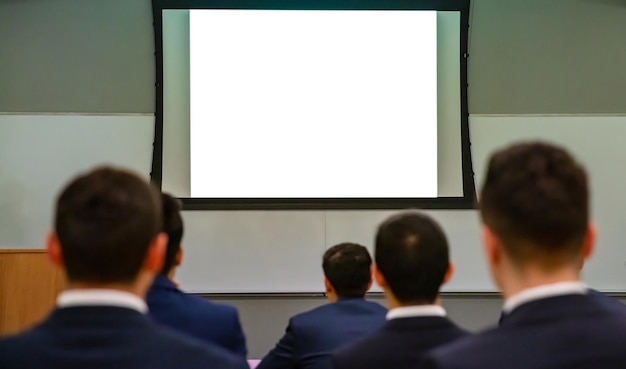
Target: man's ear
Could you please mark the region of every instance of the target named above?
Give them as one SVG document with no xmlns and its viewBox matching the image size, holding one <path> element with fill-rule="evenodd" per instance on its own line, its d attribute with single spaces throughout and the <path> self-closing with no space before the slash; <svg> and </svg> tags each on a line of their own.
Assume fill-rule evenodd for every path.
<svg viewBox="0 0 626 369">
<path fill-rule="evenodd" d="M 454 264 L 451 262 L 449 262 L 448 268 L 444 276 L 443 283 L 444 284 L 448 283 L 449 281 L 452 277 L 454 273 L 454 268 L 455 270 Z"/>
<path fill-rule="evenodd" d="M 149 246 L 147 254 L 145 259 L 144 266 L 145 270 L 157 274 L 160 272 L 163 266 L 165 255 L 167 245 L 168 237 L 165 233 L 160 233 L 154 237 Z"/>
<path fill-rule="evenodd" d="M 582 269 L 586 260 L 588 260 L 592 255 L 595 248 L 595 242 L 597 233 L 596 228 L 594 224 L 590 223 L 587 230 L 586 234 L 583 240 L 583 245 L 581 259 L 580 257 L 578 268 Z"/>
<path fill-rule="evenodd" d="M 55 267 L 62 268 L 64 267 L 63 257 L 60 243 L 57 236 L 55 232 L 48 232 L 46 239 L 46 246 L 49 259 Z"/>
<path fill-rule="evenodd" d="M 584 261 L 591 257 L 595 248 L 595 243 L 597 232 L 595 225 L 590 223 L 588 226 L 587 232 L 583 241 L 583 253 Z"/>
<path fill-rule="evenodd" d="M 381 288 L 385 288 L 387 287 L 387 283 L 385 278 L 382 273 L 378 268 L 376 265 L 372 265 L 372 274 L 376 282 Z"/>
<path fill-rule="evenodd" d="M 175 257 L 175 260 L 174 265 L 176 266 L 180 266 L 182 262 L 184 252 L 182 246 L 183 245 L 181 245 Z"/>
<path fill-rule="evenodd" d="M 484 249 L 487 260 L 490 265 L 498 265 L 501 261 L 502 255 L 501 244 L 499 239 L 488 226 L 482 225 L 482 233 Z"/>
<path fill-rule="evenodd" d="M 334 291 L 334 288 L 328 279 L 324 275 L 324 281 L 325 291 L 326 293 L 330 293 Z"/>
<path fill-rule="evenodd" d="M 371 288 L 374 282 L 373 268 L 373 264 L 370 268 L 370 276 L 369 281 L 367 286 L 367 290 L 368 292 Z"/>
</svg>

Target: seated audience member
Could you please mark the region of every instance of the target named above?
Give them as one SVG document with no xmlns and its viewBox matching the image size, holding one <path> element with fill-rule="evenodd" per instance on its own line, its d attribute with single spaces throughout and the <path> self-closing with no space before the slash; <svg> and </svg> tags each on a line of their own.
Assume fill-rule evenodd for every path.
<svg viewBox="0 0 626 369">
<path fill-rule="evenodd" d="M 423 354 L 435 347 L 468 335 L 468 333 L 446 318 L 446 313 L 439 300 L 439 290 L 442 284 L 448 281 L 452 275 L 453 267 L 449 260 L 449 253 L 447 240 L 443 231 L 435 221 L 426 215 L 414 212 L 393 216 L 380 225 L 376 236 L 375 247 L 375 263 L 374 276 L 376 281 L 384 290 L 388 303 L 387 323 L 379 330 L 341 349 L 333 355 L 333 368 L 338 369 L 347 369 L 414 368 Z"/>
<path fill-rule="evenodd" d="M 626 336 L 626 316 L 621 310 L 612 308 L 594 294 L 579 280 L 582 262 L 592 254 L 596 229 L 589 222 L 589 192 L 587 176 L 583 167 L 561 148 L 546 143 L 520 143 L 497 152 L 491 157 L 480 199 L 480 211 L 483 223 L 484 248 L 492 276 L 505 298 L 504 315 L 499 327 L 434 350 L 422 364 L 427 368 L 471 369 L 498 368 L 516 369 L 553 368 L 582 369 L 596 368 L 609 369 L 626 368 L 626 352 L 623 341 Z"/>
<path fill-rule="evenodd" d="M 178 200 L 167 194 L 162 194 L 163 210 L 163 222 L 162 231 L 168 235 L 168 242 L 163 267 L 155 279 L 151 288 L 148 292 L 147 299 L 150 315 L 158 322 L 181 332 L 218 345 L 245 358 L 247 353 L 245 338 L 236 309 L 229 306 L 212 303 L 201 297 L 186 294 L 179 289 L 173 281 L 174 276 L 177 266 L 181 263 L 183 252 L 181 246 L 184 226 L 180 211 L 180 205 Z"/>
<path fill-rule="evenodd" d="M 371 258 L 366 248 L 357 244 L 345 243 L 334 246 L 325 252 L 323 259 L 324 281 L 327 297 L 330 303 L 291 318 L 285 334 L 259 365 L 256 369 L 294 369 L 298 368 L 315 369 L 326 369 L 331 367 L 331 353 L 339 347 L 374 331 L 384 324 L 386 309 L 374 302 L 369 302 L 364 299 L 365 294 L 372 284 L 371 271 Z"/>
<path fill-rule="evenodd" d="M 146 315 L 147 307 L 143 299 L 156 273 L 161 269 L 167 237 L 161 233 L 161 207 L 159 195 L 144 180 L 126 171 L 109 168 L 101 168 L 80 176 L 72 181 L 61 193 L 56 203 L 55 230 L 48 236 L 47 245 L 49 256 L 53 263 L 63 269 L 68 281 L 68 288 L 59 295 L 56 308 L 47 319 L 26 332 L 0 340 L 0 368 L 39 369 L 45 368 L 82 369 L 192 368 L 237 369 L 248 368 L 245 360 L 221 348 L 182 335 L 151 321 Z"/>
</svg>

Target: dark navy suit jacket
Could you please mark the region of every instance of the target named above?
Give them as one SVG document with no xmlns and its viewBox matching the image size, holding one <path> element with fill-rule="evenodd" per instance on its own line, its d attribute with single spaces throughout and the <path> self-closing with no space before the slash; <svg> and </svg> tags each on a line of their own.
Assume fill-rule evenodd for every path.
<svg viewBox="0 0 626 369">
<path fill-rule="evenodd" d="M 94 306 L 90 307 L 69 307 L 56 309 L 45 321 L 25 333 L 0 340 L 0 369 L 136 369 L 140 368 L 159 369 L 191 368 L 204 369 L 248 369 L 247 364 L 245 360 L 219 347 L 201 342 L 154 323 L 146 316 L 134 310 L 121 307 Z"/>
<path fill-rule="evenodd" d="M 192 336 L 196 338 L 222 347 L 245 358 L 247 354 L 245 336 L 242 330 L 237 310 L 229 306 L 212 303 L 201 297 L 184 293 L 180 290 L 166 276 L 159 276 L 155 279 L 152 287 L 149 291 L 146 298 L 149 309 L 149 314 L 157 322 L 178 331 Z"/>
<path fill-rule="evenodd" d="M 246 339 L 239 321 L 239 315 L 234 307 L 213 303 L 201 297 L 187 294 L 180 290 L 169 278 L 162 276 L 157 276 L 146 298 L 151 317 L 158 322 L 178 331 L 192 336 L 200 340 L 213 343 L 245 358 L 247 354 Z"/>
<path fill-rule="evenodd" d="M 460 328 L 445 317 L 430 316 L 416 317 L 399 318 L 390 320 L 379 330 L 337 351 L 332 357 L 333 369 L 394 369 L 415 368 L 421 357 L 428 351 L 439 346 L 469 335 L 469 333 Z"/>
<path fill-rule="evenodd" d="M 626 335 L 626 314 L 594 296 L 588 295 L 566 295 L 541 299 L 522 304 L 504 317 L 499 327 L 453 343 L 433 351 L 419 368 L 462 369 L 506 368 L 511 369 L 621 369 L 626 368 L 626 353 L 624 342 Z"/>
<path fill-rule="evenodd" d="M 385 321 L 386 309 L 379 304 L 361 299 L 342 299 L 335 303 L 327 304 L 307 312 L 295 316 L 291 318 L 285 334 L 277 344 L 261 362 L 257 369 L 331 369 L 331 354 L 338 348 L 376 330 L 383 325 Z"/>
</svg>

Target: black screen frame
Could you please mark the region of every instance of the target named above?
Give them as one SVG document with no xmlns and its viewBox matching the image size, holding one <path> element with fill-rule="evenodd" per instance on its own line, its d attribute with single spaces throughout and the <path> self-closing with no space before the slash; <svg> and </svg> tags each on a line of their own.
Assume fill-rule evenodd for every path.
<svg viewBox="0 0 626 369">
<path fill-rule="evenodd" d="M 471 145 L 469 127 L 467 68 L 469 54 L 468 49 L 470 0 L 288 0 L 152 0 L 156 66 L 156 94 L 155 123 L 152 166 L 150 175 L 152 183 L 160 189 L 162 182 L 163 144 L 163 46 L 162 12 L 167 9 L 254 9 L 283 10 L 420 10 L 459 11 L 461 16 L 460 53 L 460 80 L 462 180 L 463 196 L 455 197 L 420 198 L 181 198 L 184 210 L 345 210 L 368 209 L 405 209 L 410 208 L 433 209 L 473 209 L 476 205 L 476 192 L 471 154 Z"/>
</svg>

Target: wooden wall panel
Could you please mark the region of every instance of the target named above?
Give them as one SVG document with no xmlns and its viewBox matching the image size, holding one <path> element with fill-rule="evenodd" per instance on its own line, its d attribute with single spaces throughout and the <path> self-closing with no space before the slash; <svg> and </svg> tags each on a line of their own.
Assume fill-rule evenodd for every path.
<svg viewBox="0 0 626 369">
<path fill-rule="evenodd" d="M 25 330 L 46 317 L 55 304 L 58 293 L 63 289 L 65 281 L 61 271 L 56 269 L 49 261 L 45 250 L 0 250 L 0 335 L 7 335 Z"/>
</svg>

